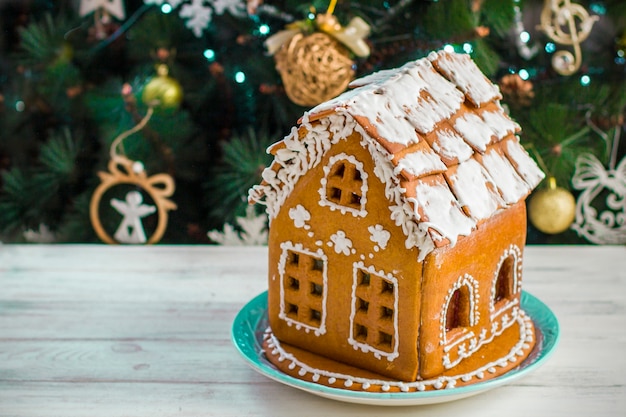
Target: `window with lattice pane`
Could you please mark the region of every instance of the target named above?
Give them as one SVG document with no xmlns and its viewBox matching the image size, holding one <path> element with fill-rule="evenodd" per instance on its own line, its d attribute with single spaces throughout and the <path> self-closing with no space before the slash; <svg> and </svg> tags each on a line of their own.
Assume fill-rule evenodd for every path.
<svg viewBox="0 0 626 417">
<path fill-rule="evenodd" d="M 292 325 L 307 332 L 312 330 L 317 334 L 323 334 L 325 330 L 327 280 L 326 275 L 326 257 L 320 252 L 312 252 L 287 242 L 282 245 L 283 250 L 280 260 L 279 270 L 281 274 L 281 306 L 280 317 Z"/>
<path fill-rule="evenodd" d="M 376 357 L 385 356 L 392 361 L 397 355 L 398 337 L 397 323 L 398 295 L 397 280 L 393 276 L 376 271 L 372 268 L 367 268 L 360 262 L 355 264 L 353 283 L 351 320 L 350 321 L 351 329 L 349 343 L 365 352 L 372 352 Z"/>
<path fill-rule="evenodd" d="M 340 209 L 342 212 L 349 211 L 356 215 L 365 216 L 365 209 L 367 185 L 367 175 L 363 169 L 363 164 L 350 155 L 345 154 L 341 154 L 330 158 L 328 165 L 324 169 L 325 175 L 322 181 L 322 185 L 320 192 L 321 199 L 319 204 L 328 206 L 332 209 Z"/>
</svg>

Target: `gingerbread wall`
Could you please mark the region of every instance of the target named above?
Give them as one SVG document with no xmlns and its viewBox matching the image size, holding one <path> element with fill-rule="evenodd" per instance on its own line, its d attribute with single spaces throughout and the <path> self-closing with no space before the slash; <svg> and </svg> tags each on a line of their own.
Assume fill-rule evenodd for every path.
<svg viewBox="0 0 626 417">
<path fill-rule="evenodd" d="M 420 320 L 420 286 L 421 266 L 416 248 L 406 250 L 404 234 L 391 218 L 384 186 L 374 173 L 371 155 L 360 143 L 360 136 L 356 133 L 335 144 L 318 165 L 300 179 L 271 224 L 269 239 L 269 313 L 271 329 L 280 340 L 350 364 L 362 366 L 365 362 L 370 370 L 404 380 L 414 380 L 417 373 L 417 330 Z M 335 205 L 324 196 L 324 190 L 334 183 L 333 168 L 338 160 L 346 160 L 351 167 L 360 166 L 359 189 L 365 183 L 366 189 L 360 200 L 362 207 L 344 198 L 342 205 Z M 323 300 L 325 309 L 319 308 Z"/>
<path fill-rule="evenodd" d="M 488 349 L 492 339 L 503 337 L 500 333 L 513 323 L 519 303 L 521 292 L 521 280 L 522 256 L 526 235 L 526 213 L 524 200 L 511 207 L 498 212 L 495 216 L 479 225 L 478 229 L 468 237 L 460 239 L 454 247 L 448 246 L 436 249 L 425 258 L 422 291 L 422 325 L 420 329 L 419 347 L 420 353 L 420 377 L 427 378 L 440 374 L 445 371 L 444 358 L 447 354 L 449 363 L 459 363 L 472 357 L 477 349 Z M 471 287 L 474 296 L 470 306 L 472 316 L 466 328 L 446 331 L 445 326 L 446 303 L 451 296 L 454 289 L 463 286 Z M 508 298 L 493 303 L 497 290 L 494 285 L 501 269 L 506 273 L 513 274 L 511 294 Z M 501 349 L 510 349 L 518 339 L 514 338 L 508 343 L 501 343 Z"/>
</svg>

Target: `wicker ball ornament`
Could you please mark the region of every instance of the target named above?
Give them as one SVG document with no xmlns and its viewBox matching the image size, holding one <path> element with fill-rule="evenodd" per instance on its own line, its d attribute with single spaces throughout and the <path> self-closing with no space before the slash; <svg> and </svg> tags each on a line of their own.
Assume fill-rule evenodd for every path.
<svg viewBox="0 0 626 417">
<path fill-rule="evenodd" d="M 309 35 L 297 34 L 289 41 L 283 44 L 275 55 L 276 67 L 281 76 L 287 96 L 293 102 L 302 106 L 313 106 L 328 100 L 342 93 L 354 77 L 353 61 L 347 48 L 327 34 L 317 32 Z"/>
</svg>

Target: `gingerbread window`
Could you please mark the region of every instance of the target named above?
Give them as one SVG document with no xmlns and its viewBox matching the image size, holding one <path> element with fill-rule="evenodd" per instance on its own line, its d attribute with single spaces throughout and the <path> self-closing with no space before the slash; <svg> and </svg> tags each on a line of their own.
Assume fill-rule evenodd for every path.
<svg viewBox="0 0 626 417">
<path fill-rule="evenodd" d="M 517 246 L 511 244 L 511 247 L 504 251 L 501 258 L 495 273 L 491 293 L 491 306 L 492 315 L 496 315 L 516 303 L 516 294 L 519 290 L 519 277 L 521 273 L 521 252 Z"/>
<path fill-rule="evenodd" d="M 448 303 L 448 306 L 446 311 L 445 328 L 448 332 L 455 329 L 463 327 L 468 327 L 470 324 L 470 299 L 469 288 L 464 285 L 454 291 Z"/>
<path fill-rule="evenodd" d="M 280 289 L 281 296 L 280 317 L 298 328 L 308 332 L 313 331 L 318 335 L 325 333 L 327 281 L 326 270 L 326 257 L 320 252 L 312 252 L 286 242 L 283 246 L 283 250 L 280 260 L 279 270 L 281 274 Z"/>
<path fill-rule="evenodd" d="M 362 163 L 357 160 L 354 156 L 343 153 L 330 158 L 328 165 L 324 167 L 324 177 L 319 191 L 320 197 L 320 205 L 329 207 L 332 210 L 338 209 L 343 213 L 349 212 L 356 216 L 366 216 L 365 208 L 367 188 L 367 175 L 364 171 Z"/>
<path fill-rule="evenodd" d="M 441 329 L 444 336 L 444 343 L 454 341 L 458 341 L 458 336 L 471 334 L 466 331 L 478 322 L 479 314 L 477 302 L 478 300 L 478 283 L 470 274 L 464 274 L 457 280 L 449 291 L 444 301 L 441 317 Z"/>
<path fill-rule="evenodd" d="M 350 322 L 351 327 L 349 339 L 350 344 L 364 352 L 371 352 L 378 358 L 385 356 L 389 360 L 393 360 L 398 355 L 398 329 L 397 325 L 398 315 L 398 291 L 396 278 L 390 275 L 377 272 L 372 268 L 367 268 L 361 263 L 357 263 L 354 270 L 351 313 Z"/>
</svg>

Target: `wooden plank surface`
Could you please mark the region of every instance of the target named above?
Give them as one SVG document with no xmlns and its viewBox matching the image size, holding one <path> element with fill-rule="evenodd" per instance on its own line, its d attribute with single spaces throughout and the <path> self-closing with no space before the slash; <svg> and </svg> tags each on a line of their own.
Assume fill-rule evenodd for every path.
<svg viewBox="0 0 626 417">
<path fill-rule="evenodd" d="M 524 289 L 541 299 L 556 313 L 561 325 L 561 342 L 551 359 L 534 372 L 506 386 L 463 400 L 439 405 L 410 407 L 376 407 L 330 401 L 278 384 L 253 371 L 238 354 L 230 339 L 230 328 L 235 315 L 245 303 L 266 288 L 266 247 L 157 246 L 143 247 L 88 245 L 0 245 L 0 416 L 90 417 L 143 416 L 422 416 L 626 416 L 626 247 L 546 246 L 528 247 L 525 254 Z"/>
</svg>

